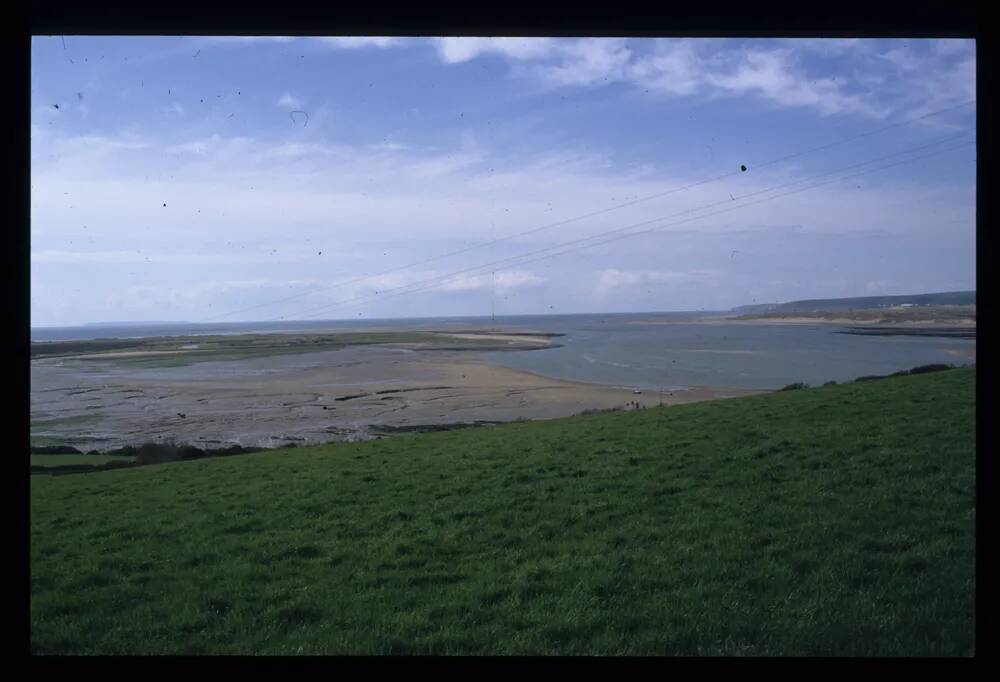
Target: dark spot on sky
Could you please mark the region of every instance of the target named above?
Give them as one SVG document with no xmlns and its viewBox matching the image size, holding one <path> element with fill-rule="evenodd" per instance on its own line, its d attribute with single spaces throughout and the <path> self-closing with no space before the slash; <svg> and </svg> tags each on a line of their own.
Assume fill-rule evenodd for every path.
<svg viewBox="0 0 1000 682">
<path fill-rule="evenodd" d="M 303 127 L 307 126 L 309 118 L 308 113 L 299 110 L 291 111 L 289 115 L 293 123 L 297 125 L 301 120 Z M 300 115 L 297 118 L 296 114 Z"/>
<path fill-rule="evenodd" d="M 58 104 L 53 104 L 52 106 L 56 109 L 58 110 L 60 108 Z"/>
<path fill-rule="evenodd" d="M 164 202 L 162 206 L 165 207 L 168 205 L 165 203 Z"/>
<path fill-rule="evenodd" d="M 78 92 L 76 93 L 78 100 L 78 101 L 82 101 L 84 98 L 83 94 L 82 92 Z"/>
<path fill-rule="evenodd" d="M 200 49 L 195 53 L 194 57 L 197 58 L 200 53 L 201 50 Z"/>
<path fill-rule="evenodd" d="M 741 164 L 740 168 L 741 172 L 745 172 L 747 169 L 747 167 L 746 166 Z"/>
</svg>

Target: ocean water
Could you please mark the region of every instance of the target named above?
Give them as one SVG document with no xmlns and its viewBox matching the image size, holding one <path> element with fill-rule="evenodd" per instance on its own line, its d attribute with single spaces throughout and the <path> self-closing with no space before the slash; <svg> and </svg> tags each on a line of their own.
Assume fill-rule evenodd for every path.
<svg viewBox="0 0 1000 682">
<path fill-rule="evenodd" d="M 494 363 L 558 378 L 651 390 L 674 390 L 686 386 L 729 387 L 775 389 L 800 381 L 813 385 L 831 381 L 845 381 L 866 375 L 885 374 L 930 363 L 963 364 L 974 362 L 975 340 L 908 336 L 866 336 L 835 333 L 842 327 L 827 325 L 692 324 L 690 316 L 675 315 L 668 323 L 646 323 L 649 314 L 598 319 L 562 320 L 557 330 L 567 335 L 557 339 L 564 347 L 541 351 L 485 354 Z"/>
<path fill-rule="evenodd" d="M 555 340 L 563 347 L 529 351 L 481 353 L 484 358 L 501 365 L 558 378 L 655 391 L 677 390 L 687 386 L 731 387 L 775 389 L 800 380 L 813 385 L 831 381 L 847 381 L 863 375 L 885 374 L 929 363 L 964 364 L 974 361 L 975 339 L 892 336 L 862 336 L 835 333 L 842 328 L 831 325 L 756 325 L 694 322 L 706 312 L 658 313 L 497 317 L 430 318 L 252 323 L 120 325 L 31 329 L 31 341 L 293 331 L 340 331 L 362 329 L 458 329 L 468 327 L 489 327 L 565 334 Z"/>
</svg>

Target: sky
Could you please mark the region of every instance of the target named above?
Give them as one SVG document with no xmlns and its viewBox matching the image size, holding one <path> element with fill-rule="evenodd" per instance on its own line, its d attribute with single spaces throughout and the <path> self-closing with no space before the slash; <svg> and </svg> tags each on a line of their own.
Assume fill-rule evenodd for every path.
<svg viewBox="0 0 1000 682">
<path fill-rule="evenodd" d="M 975 289 L 975 41 L 966 40 L 733 39 L 35 36 L 31 43 L 31 325 L 72 325 L 105 321 L 215 322 L 730 309 L 739 305 L 810 298 L 900 294 Z"/>
</svg>

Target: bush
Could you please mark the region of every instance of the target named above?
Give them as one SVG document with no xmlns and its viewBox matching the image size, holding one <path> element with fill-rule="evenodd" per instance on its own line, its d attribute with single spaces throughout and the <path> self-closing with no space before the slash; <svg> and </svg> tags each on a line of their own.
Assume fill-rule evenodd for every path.
<svg viewBox="0 0 1000 682">
<path fill-rule="evenodd" d="M 161 443 L 153 442 L 146 442 L 139 446 L 135 454 L 136 462 L 140 464 L 151 464 L 200 458 L 205 456 L 204 450 L 188 444 L 177 445 L 171 439 Z"/>
<path fill-rule="evenodd" d="M 236 444 L 229 446 L 205 451 L 206 456 L 226 456 L 259 452 L 265 449 L 260 447 L 246 447 Z"/>
<path fill-rule="evenodd" d="M 930 364 L 926 365 L 918 366 L 909 370 L 909 374 L 918 374 L 934 372 L 947 370 L 954 368 L 950 365 L 946 364 Z"/>
<path fill-rule="evenodd" d="M 828 386 L 837 385 L 837 382 L 833 380 L 832 380 L 824 383 L 823 386 Z"/>
<path fill-rule="evenodd" d="M 885 375 L 868 375 L 859 377 L 854 380 L 856 382 L 860 382 L 876 380 L 887 378 Z"/>
<path fill-rule="evenodd" d="M 207 454 L 205 451 L 193 445 L 181 445 L 178 449 L 178 455 L 180 459 L 195 459 L 203 457 Z"/>
<path fill-rule="evenodd" d="M 798 390 L 809 388 L 808 384 L 801 382 L 797 382 L 787 385 L 779 390 L 781 391 Z"/>
</svg>

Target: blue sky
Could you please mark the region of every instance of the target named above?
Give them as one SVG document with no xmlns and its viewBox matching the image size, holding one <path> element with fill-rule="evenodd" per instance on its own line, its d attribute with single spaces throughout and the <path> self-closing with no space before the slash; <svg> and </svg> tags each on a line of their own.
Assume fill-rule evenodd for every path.
<svg viewBox="0 0 1000 682">
<path fill-rule="evenodd" d="M 32 44 L 31 299 L 32 325 L 65 325 L 107 320 L 222 320 L 321 319 L 490 314 L 514 314 L 713 309 L 766 301 L 975 288 L 975 110 L 975 42 L 960 40 L 843 40 L 125 37 L 38 36 Z M 654 231 L 544 259 L 570 242 L 643 222 Z M 609 208 L 615 210 L 493 243 L 499 239 Z M 622 204 L 677 188 L 674 193 L 619 208 Z M 853 136 L 920 119 L 851 141 Z M 782 157 L 843 141 L 787 160 Z"/>
</svg>

